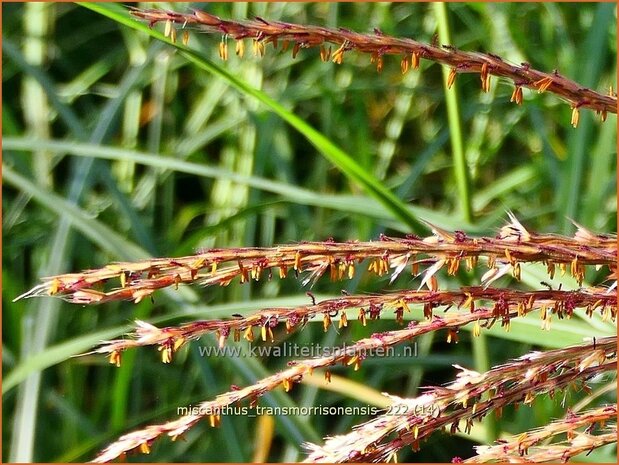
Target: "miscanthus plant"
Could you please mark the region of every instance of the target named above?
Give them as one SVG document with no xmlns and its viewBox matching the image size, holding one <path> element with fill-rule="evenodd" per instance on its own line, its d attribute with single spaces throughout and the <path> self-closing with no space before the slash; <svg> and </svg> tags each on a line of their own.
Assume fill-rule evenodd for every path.
<svg viewBox="0 0 619 465">
<path fill-rule="evenodd" d="M 135 460 L 174 461 L 391 462 L 616 461 L 616 119 L 615 5 L 347 4 L 72 5 L 32 4 L 4 8 L 3 208 L 4 212 L 3 412 L 4 457 L 10 461 Z"/>
</svg>

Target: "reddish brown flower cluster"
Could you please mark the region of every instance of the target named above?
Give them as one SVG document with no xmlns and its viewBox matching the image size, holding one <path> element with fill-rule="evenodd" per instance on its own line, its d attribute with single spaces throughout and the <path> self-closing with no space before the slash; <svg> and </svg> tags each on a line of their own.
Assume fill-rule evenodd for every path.
<svg viewBox="0 0 619 465">
<path fill-rule="evenodd" d="M 499 417 L 503 408 L 509 405 L 529 405 L 540 395 L 547 394 L 551 397 L 570 386 L 580 390 L 587 378 L 616 369 L 617 343 L 616 337 L 608 337 L 586 344 L 544 352 L 532 353 L 497 367 L 483 374 L 463 369 L 454 382 L 444 387 L 431 387 L 422 395 L 413 399 L 395 399 L 405 413 L 401 415 L 385 414 L 356 427 L 352 433 L 328 439 L 323 446 L 307 445 L 311 453 L 305 462 L 386 462 L 397 459 L 395 454 L 407 444 L 418 451 L 420 441 L 437 431 L 444 430 L 452 433 L 463 430 L 469 433 L 474 423 L 493 411 Z M 570 425 L 571 419 L 566 420 L 568 430 L 573 430 L 585 423 L 591 425 L 608 418 L 616 417 L 616 406 L 610 406 L 608 412 L 591 416 Z M 525 455 L 528 449 L 539 442 L 538 435 L 532 434 L 518 437 L 518 449 Z M 547 432 L 558 431 L 552 424 L 542 430 Z M 593 443 L 587 442 L 589 449 Z M 509 454 L 507 448 L 504 457 Z"/>
<path fill-rule="evenodd" d="M 276 49 L 281 41 L 283 52 L 291 46 L 293 58 L 302 49 L 318 47 L 322 61 L 330 60 L 341 65 L 345 52 L 356 51 L 369 54 L 378 71 L 383 69 L 383 55 L 395 55 L 401 57 L 400 66 L 402 73 L 418 68 L 421 58 L 451 67 L 447 86 L 452 86 L 458 73 L 480 73 L 482 91 L 488 92 L 490 88 L 490 76 L 511 80 L 514 86 L 511 102 L 522 104 L 522 88 L 528 88 L 542 93 L 547 91 L 556 95 L 568 102 L 572 108 L 571 124 L 576 127 L 579 121 L 579 108 L 589 108 L 597 112 L 604 122 L 608 113 L 617 113 L 617 97 L 612 87 L 607 95 L 596 92 L 564 77 L 557 72 L 547 73 L 533 69 L 528 63 L 513 64 L 494 54 L 462 51 L 450 45 L 426 44 L 407 38 L 390 37 L 377 30 L 372 34 L 364 34 L 342 29 L 332 29 L 320 26 L 304 25 L 256 18 L 252 21 L 239 21 L 225 20 L 201 10 L 186 14 L 169 11 L 132 8 L 131 14 L 147 21 L 151 27 L 159 22 L 165 22 L 165 35 L 175 41 L 176 35 L 174 24 L 183 27 L 199 27 L 201 31 L 222 34 L 222 40 L 219 44 L 219 56 L 226 61 L 228 57 L 228 37 L 237 41 L 235 49 L 237 55 L 242 56 L 244 51 L 243 39 L 253 40 L 254 55 L 262 56 L 265 52 L 265 45 L 271 42 Z M 186 30 L 182 41 L 187 42 Z M 329 44 L 337 46 L 334 51 Z"/>
<path fill-rule="evenodd" d="M 282 279 L 292 270 L 296 275 L 306 273 L 303 284 L 313 282 L 328 271 L 331 280 L 352 279 L 360 262 L 369 261 L 368 270 L 380 276 L 392 270 L 391 281 L 395 280 L 409 265 L 413 276 L 420 275 L 420 266 L 426 266 L 420 285 L 437 291 L 436 273 L 444 268 L 450 276 L 456 274 L 462 263 L 470 270 L 476 267 L 480 257 L 486 257 L 488 271 L 482 276 L 482 283 L 488 285 L 502 276 L 510 273 L 519 280 L 523 262 L 542 262 L 546 264 L 549 277 L 553 277 L 557 269 L 564 275 L 567 271 L 581 285 L 586 265 L 607 266 L 613 271 L 616 263 L 616 236 L 594 234 L 580 227 L 573 237 L 528 232 L 513 216 L 512 221 L 500 231 L 497 237 L 482 237 L 470 238 L 461 232 L 451 233 L 432 226 L 434 235 L 422 239 L 413 237 L 395 238 L 382 236 L 378 242 L 311 242 L 267 248 L 245 248 L 211 249 L 192 256 L 173 258 L 157 258 L 131 263 L 117 263 L 108 265 L 103 268 L 45 278 L 43 283 L 22 295 L 17 299 L 46 295 L 56 295 L 72 303 L 85 304 L 99 304 L 116 300 L 131 300 L 137 303 L 149 296 L 156 290 L 167 287 L 178 287 L 179 283 L 226 286 L 237 276 L 241 283 L 259 279 L 265 275 L 270 279 L 274 272 Z"/>
<path fill-rule="evenodd" d="M 339 436 L 327 442 L 324 447 L 310 446 L 313 451 L 307 461 L 330 462 L 388 460 L 407 443 L 417 447 L 420 439 L 450 424 L 449 432 L 455 432 L 463 419 L 469 430 L 474 419 L 480 419 L 493 410 L 499 414 L 503 406 L 521 403 L 530 404 L 536 396 L 545 393 L 551 394 L 570 385 L 582 385 L 590 376 L 616 369 L 616 338 L 602 338 L 589 344 L 540 353 L 532 353 L 482 374 L 463 369 L 456 382 L 444 388 L 433 387 L 425 394 L 415 399 L 399 399 L 398 401 L 410 407 L 410 415 L 384 415 L 359 427 L 344 440 Z M 281 385 L 287 392 L 306 375 L 312 375 L 315 369 L 328 367 L 339 363 L 348 367 L 358 367 L 363 351 L 392 346 L 419 335 L 467 322 L 457 315 L 447 316 L 420 323 L 409 329 L 384 333 L 360 340 L 345 351 L 326 356 L 290 363 L 289 368 L 241 389 L 237 387 L 211 401 L 203 402 L 191 413 L 171 422 L 152 426 L 124 435 L 101 452 L 93 462 L 107 462 L 134 450 L 145 451 L 158 436 L 167 435 L 174 440 L 204 418 L 208 418 L 211 426 L 217 426 L 221 420 L 220 410 L 249 398 L 250 405 L 255 405 L 261 395 Z M 377 445 L 381 438 L 388 438 L 392 431 L 398 431 L 399 438 Z M 417 407 L 425 405 L 432 415 L 419 416 Z M 490 391 L 495 392 L 486 399 L 481 396 Z M 324 378 L 329 381 L 331 373 L 327 370 Z M 435 413 L 433 406 L 439 406 L 439 415 Z"/>
<path fill-rule="evenodd" d="M 594 234 L 580 226 L 573 237 L 530 233 L 512 215 L 510 223 L 501 229 L 496 237 L 469 237 L 460 230 L 453 234 L 432 226 L 433 236 L 397 238 L 382 237 L 376 242 L 316 242 L 265 248 L 211 249 L 189 257 L 153 259 L 135 263 L 116 263 L 100 269 L 52 277 L 22 297 L 58 295 L 71 302 L 92 304 L 125 298 L 137 302 L 157 289 L 180 284 L 226 285 L 237 276 L 243 282 L 277 274 L 283 279 L 291 270 L 298 276 L 305 272 L 304 283 L 313 282 L 327 272 L 332 280 L 351 279 L 362 261 L 369 262 L 368 271 L 379 276 L 391 273 L 391 282 L 410 265 L 412 275 L 421 276 L 420 290 L 402 290 L 382 295 L 344 296 L 319 302 L 308 292 L 311 304 L 288 308 L 265 308 L 248 317 L 189 322 L 177 327 L 158 328 L 140 320 L 133 337 L 106 342 L 92 353 L 107 353 L 111 364 L 120 366 L 122 351 L 134 347 L 152 345 L 158 346 L 163 363 L 171 363 L 174 355 L 187 341 L 212 333 L 221 348 L 230 336 L 235 341 L 260 339 L 273 343 L 278 326 L 283 323 L 288 334 L 316 317 L 321 317 L 326 332 L 339 317 L 339 328 L 349 325 L 349 312 L 364 326 L 387 312 L 394 312 L 396 322 L 403 324 L 405 313 L 419 307 L 419 312 L 405 329 L 375 334 L 331 355 L 291 362 L 287 369 L 244 388 L 236 388 L 200 405 L 200 412 L 125 435 L 105 449 L 94 461 L 108 461 L 134 450 L 148 453 L 153 440 L 164 434 L 176 438 L 205 417 L 213 427 L 222 421 L 217 409 L 248 399 L 254 405 L 263 393 L 281 386 L 287 391 L 316 369 L 323 368 L 326 382 L 331 380 L 330 367 L 340 364 L 358 370 L 367 351 L 397 345 L 425 333 L 444 330 L 448 342 L 457 342 L 460 328 L 473 323 L 472 334 L 477 336 L 496 321 L 509 330 L 511 320 L 538 310 L 544 329 L 549 330 L 552 318 L 570 318 L 579 307 L 589 316 L 598 310 L 604 320 L 615 320 L 617 311 L 615 288 L 583 288 L 572 291 L 549 289 L 529 291 L 491 288 L 487 285 L 508 272 L 519 279 L 521 263 L 543 261 L 551 278 L 556 272 L 569 273 L 582 285 L 586 265 L 615 267 L 615 236 Z M 548 352 L 539 359 L 533 353 L 525 360 L 499 367 L 483 375 L 467 372 L 467 383 L 460 375 L 456 388 L 434 388 L 419 398 L 401 401 L 415 404 L 430 399 L 441 406 L 439 416 L 419 422 L 415 418 L 401 417 L 396 420 L 381 417 L 361 427 L 350 435 L 350 447 L 328 441 L 324 447 L 312 446 L 311 461 L 360 461 L 393 459 L 398 450 L 408 444 L 416 449 L 420 439 L 449 424 L 452 433 L 463 420 L 467 431 L 475 418 L 481 418 L 491 410 L 498 412 L 507 404 L 530 403 L 537 394 L 553 392 L 588 376 L 611 368 L 608 340 L 602 340 L 591 353 L 576 349 Z M 464 287 L 457 290 L 438 290 L 436 275 L 442 268 L 450 275 L 456 274 L 462 261 L 469 270 L 476 267 L 480 258 L 484 258 L 489 269 L 481 279 L 485 286 Z M 491 388 L 502 395 L 485 401 L 480 396 Z M 524 374 L 529 384 L 509 385 L 510 380 Z M 565 371 L 570 356 L 574 359 L 571 370 Z M 121 287 L 109 288 L 109 280 L 116 281 Z M 561 363 L 551 364 L 551 357 L 561 357 Z M 357 437 L 358 431 L 366 432 L 361 440 Z M 563 367 L 561 373 L 552 371 L 559 366 Z M 397 438 L 390 438 L 391 433 L 397 431 Z M 479 388 L 467 387 L 478 382 Z"/>
<path fill-rule="evenodd" d="M 448 331 L 447 342 L 456 342 L 458 327 L 474 321 L 473 335 L 478 336 L 483 328 L 490 327 L 497 319 L 508 331 L 511 318 L 525 315 L 535 310 L 540 312 L 542 328 L 549 330 L 552 318 L 571 318 L 576 308 L 583 308 L 589 317 L 597 309 L 604 320 L 615 320 L 617 311 L 616 292 L 609 292 L 604 289 L 586 289 L 578 291 L 547 290 L 528 291 L 475 287 L 464 287 L 457 291 L 398 291 L 384 295 L 346 296 L 308 305 L 293 307 L 265 308 L 247 317 L 238 316 L 233 319 L 196 321 L 173 327 L 158 328 L 140 320 L 132 339 L 125 338 L 107 342 L 92 352 L 109 354 L 110 363 L 120 366 L 121 351 L 135 347 L 157 345 L 164 363 L 171 363 L 173 355 L 187 342 L 213 332 L 221 348 L 230 335 L 236 343 L 242 339 L 253 343 L 257 333 L 263 342 L 274 342 L 274 332 L 280 323 L 284 324 L 286 333 L 292 332 L 317 316 L 322 318 L 325 332 L 332 326 L 332 319 L 339 317 L 338 328 L 349 326 L 347 311 L 357 315 L 357 319 L 364 327 L 368 320 L 378 320 L 384 312 L 393 312 L 397 323 L 403 324 L 404 312 L 411 313 L 410 305 L 419 305 L 424 314 L 416 315 L 417 319 L 433 320 L 436 309 L 456 307 L 468 311 L 447 322 Z"/>
<path fill-rule="evenodd" d="M 595 408 L 581 413 L 576 413 L 569 410 L 566 416 L 543 427 L 523 433 L 517 436 L 492 446 L 476 446 L 477 455 L 467 459 L 464 463 L 505 463 L 525 460 L 533 463 L 565 462 L 579 454 L 587 453 L 600 446 L 617 442 L 617 404 Z M 548 444 L 549 440 L 565 434 L 565 440 Z"/>
</svg>

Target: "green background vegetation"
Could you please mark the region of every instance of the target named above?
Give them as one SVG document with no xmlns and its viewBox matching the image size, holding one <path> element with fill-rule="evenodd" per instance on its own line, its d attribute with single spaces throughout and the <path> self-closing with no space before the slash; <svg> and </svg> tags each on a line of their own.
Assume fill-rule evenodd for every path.
<svg viewBox="0 0 619 465">
<path fill-rule="evenodd" d="M 197 345 L 214 343 L 209 336 L 181 351 L 171 365 L 162 365 L 154 348 L 126 352 L 119 370 L 99 356 L 68 358 L 129 330 L 135 317 L 162 324 L 254 312 L 265 305 L 307 303 L 306 290 L 295 278 L 217 288 L 157 292 L 154 303 L 116 303 L 84 308 L 51 298 L 11 302 L 43 276 L 101 266 L 111 261 L 190 254 L 202 247 L 268 245 L 306 240 L 370 240 L 383 234 L 430 233 L 417 222 L 422 218 L 446 229 L 494 235 L 510 210 L 531 230 L 572 234 L 571 218 L 595 231 L 614 232 L 616 221 L 616 116 L 603 125 L 589 110 L 582 110 L 579 128 L 570 127 L 570 107 L 555 96 L 527 91 L 521 108 L 509 102 L 512 86 L 493 77 L 490 92 L 482 95 L 478 74 L 459 75 L 453 90 L 445 92 L 441 66 L 422 60 L 421 69 L 401 76 L 399 58 L 387 57 L 380 75 L 364 54 L 346 53 L 343 65 L 320 62 L 317 49 L 303 50 L 295 60 L 268 47 L 265 58 L 254 58 L 248 41 L 245 59 L 236 58 L 231 40 L 229 61 L 222 64 L 216 53 L 221 36 L 192 33 L 189 46 L 197 51 L 193 62 L 170 46 L 81 5 L 51 4 L 3 4 L 3 460 L 87 461 L 103 446 L 130 429 L 176 417 L 176 407 L 193 404 L 282 369 L 287 359 L 201 359 Z M 430 41 L 442 20 L 452 44 L 464 50 L 489 51 L 517 64 L 525 60 L 543 71 L 553 70 L 602 92 L 616 85 L 616 9 L 615 4 L 449 4 L 445 10 L 429 4 L 159 4 L 155 6 L 188 12 L 193 6 L 235 20 L 255 16 L 371 32 L 375 26 L 385 33 Z M 507 333 L 498 329 L 474 342 L 465 330 L 458 345 L 446 345 L 444 333 L 418 338 L 419 358 L 366 359 L 359 372 L 338 368 L 334 372 L 359 383 L 335 393 L 304 383 L 287 395 L 280 389 L 262 398 L 265 405 L 367 405 L 380 392 L 414 397 L 420 386 L 447 382 L 455 376 L 454 363 L 480 371 L 533 349 L 560 347 L 590 335 L 615 334 L 617 329 L 594 318 L 555 323 L 551 332 L 543 332 L 533 315 Z M 258 446 L 256 418 L 225 418 L 219 430 L 200 423 L 180 442 L 158 441 L 151 456 L 134 459 L 153 461 L 251 461 Z M 406 448 L 401 461 L 450 461 L 453 456 L 470 456 L 473 444 L 489 442 L 503 433 L 517 433 L 563 416 L 562 394 L 483 423 L 470 438 L 435 433 L 416 455 Z M 364 417 L 277 417 L 270 461 L 301 460 L 300 443 L 347 431 Z M 396 325 L 386 317 L 363 328 L 356 322 L 340 334 L 314 323 L 289 338 L 278 332 L 278 342 L 341 344 Z M 409 275 L 392 284 L 360 272 L 353 280 L 335 284 L 323 279 L 311 290 L 319 297 L 338 295 L 340 291 L 367 292 L 419 286 Z M 221 70 L 261 91 L 291 113 L 293 127 L 253 96 L 221 78 Z M 539 287 L 544 275 L 535 267 L 527 267 L 521 284 L 506 278 L 495 285 Z M 480 273 L 460 273 L 457 279 L 439 278 L 444 287 L 477 282 Z M 615 446 L 597 451 L 581 460 L 615 461 Z M 592 405 L 613 400 L 614 390 L 595 399 Z M 461 137 L 450 136 L 450 124 L 461 123 Z M 566 403 L 575 404 L 583 395 L 570 392 Z M 595 393 L 607 388 L 608 380 L 593 384 Z M 467 171 L 453 168 L 463 155 Z M 604 276 L 591 273 L 588 281 L 598 284 Z M 365 398 L 361 384 L 375 391 Z M 468 177 L 468 192 L 457 188 Z"/>
</svg>

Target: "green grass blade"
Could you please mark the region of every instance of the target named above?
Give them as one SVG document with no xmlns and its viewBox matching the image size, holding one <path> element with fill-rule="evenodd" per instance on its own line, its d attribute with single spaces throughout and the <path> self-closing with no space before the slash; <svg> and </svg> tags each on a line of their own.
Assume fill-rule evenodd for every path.
<svg viewBox="0 0 619 465">
<path fill-rule="evenodd" d="M 572 230 L 573 226 L 570 219 L 580 219 L 581 206 L 583 195 L 583 180 L 587 159 L 590 155 L 591 141 L 593 132 L 594 118 L 592 112 L 582 112 L 578 127 L 572 130 L 568 138 L 568 160 L 566 166 L 566 175 L 562 177 L 563 183 L 557 194 L 558 206 L 563 215 L 561 219 L 563 233 L 567 233 Z M 575 69 L 576 80 L 583 85 L 595 88 L 598 84 L 604 65 L 604 56 L 607 52 L 608 34 L 609 28 L 616 17 L 616 5 L 610 3 L 597 5 L 597 10 L 587 36 L 579 48 L 578 55 L 587 57 L 582 66 Z"/>
<path fill-rule="evenodd" d="M 109 146 L 67 141 L 46 141 L 16 137 L 3 138 L 3 150 L 12 151 L 41 149 L 83 157 L 89 157 L 112 160 L 124 160 L 151 167 L 180 172 L 210 178 L 223 178 L 269 192 L 281 195 L 284 199 L 306 205 L 311 205 L 339 210 L 381 220 L 387 220 L 393 217 L 373 198 L 359 196 L 323 194 L 281 182 L 255 176 L 248 176 L 216 167 L 190 162 L 156 154 L 136 151 Z M 406 206 L 413 216 L 419 217 L 445 228 L 454 229 L 464 229 L 471 233 L 481 233 L 482 230 L 472 225 L 464 223 L 451 215 L 421 207 Z M 403 231 L 408 231 L 407 227 L 397 220 L 388 227 Z"/>
<path fill-rule="evenodd" d="M 120 257 L 125 257 L 129 259 L 140 259 L 148 257 L 148 253 L 141 248 L 129 243 L 124 237 L 105 225 L 90 218 L 77 206 L 54 193 L 37 185 L 7 166 L 3 164 L 3 180 L 18 189 L 30 195 L 41 204 L 65 218 L 75 227 L 92 240 L 100 244 L 105 244 L 105 248 Z"/>
<path fill-rule="evenodd" d="M 463 140 L 457 88 L 457 83 L 454 83 L 451 89 L 447 89 L 447 82 L 450 71 L 447 67 L 442 67 L 449 128 L 450 130 L 453 163 L 461 214 L 464 221 L 471 222 L 473 217 L 472 205 L 470 192 L 468 166 L 465 156 L 464 144 Z M 437 19 L 439 39 L 442 43 L 451 44 L 447 12 L 447 8 L 444 2 L 438 2 L 433 5 Z"/>
</svg>

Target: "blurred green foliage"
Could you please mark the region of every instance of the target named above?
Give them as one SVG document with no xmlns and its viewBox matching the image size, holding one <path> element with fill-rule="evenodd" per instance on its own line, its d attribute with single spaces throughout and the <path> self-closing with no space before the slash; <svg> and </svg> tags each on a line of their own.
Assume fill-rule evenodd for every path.
<svg viewBox="0 0 619 465">
<path fill-rule="evenodd" d="M 53 298 L 11 302 L 45 275 L 102 266 L 111 261 L 195 253 L 198 248 L 272 244 L 329 238 L 369 240 L 381 234 L 429 233 L 411 229 L 329 162 L 309 142 L 257 100 L 191 64 L 174 49 L 78 5 L 54 3 L 3 4 L 3 376 L 3 460 L 86 461 L 115 437 L 137 426 L 176 417 L 176 407 L 198 402 L 281 369 L 287 360 L 200 358 L 195 342 L 169 365 L 162 365 L 155 350 L 144 349 L 125 354 L 120 370 L 93 356 L 70 358 L 105 339 L 125 333 L 136 317 L 163 324 L 254 311 L 265 305 L 306 302 L 305 290 L 294 278 L 213 289 L 187 289 L 156 294 L 154 302 L 109 304 L 104 307 L 81 308 Z M 579 128 L 570 127 L 570 107 L 552 95 L 526 92 L 522 107 L 509 102 L 512 86 L 493 77 L 490 93 L 481 94 L 478 74 L 460 75 L 456 81 L 464 150 L 471 181 L 472 222 L 463 221 L 455 180 L 452 149 L 440 66 L 422 60 L 421 69 L 401 76 L 398 58 L 388 57 L 379 75 L 364 54 L 348 53 L 342 66 L 320 62 L 317 49 L 303 50 L 295 60 L 268 47 L 265 58 L 233 56 L 223 64 L 216 55 L 220 37 L 193 32 L 189 44 L 200 54 L 277 101 L 353 157 L 362 168 L 409 206 L 412 214 L 446 229 L 493 235 L 510 210 L 529 228 L 543 232 L 573 233 L 570 218 L 594 230 L 612 232 L 616 224 L 616 116 L 603 125 L 590 111 L 582 110 Z M 616 8 L 614 4 L 526 3 L 459 3 L 447 5 L 452 44 L 464 50 L 489 51 L 517 64 L 525 60 L 543 71 L 553 70 L 602 92 L 616 84 Z M 418 359 L 367 360 L 358 372 L 340 369 L 335 372 L 382 392 L 413 397 L 421 385 L 448 382 L 455 374 L 452 363 L 479 369 L 521 355 L 532 348 L 531 337 L 543 348 L 562 343 L 561 336 L 541 332 L 537 323 L 517 337 L 496 331 L 474 350 L 467 332 L 456 347 L 445 344 L 441 334 L 420 338 Z M 256 17 L 385 33 L 430 42 L 437 28 L 437 13 L 429 4 L 385 3 L 239 3 L 159 4 L 155 7 L 186 11 L 197 7 L 229 19 Z M 188 433 L 185 442 L 157 442 L 148 461 L 251 461 L 255 449 L 256 419 L 235 417 L 214 431 L 202 423 Z M 364 418 L 284 418 L 276 418 L 276 435 L 268 458 L 286 462 L 303 458 L 299 444 L 346 431 Z M 503 420 L 484 424 L 475 437 L 482 440 L 535 427 L 562 415 L 561 395 L 554 400 L 539 398 L 531 409 L 505 412 Z M 354 391 L 347 396 L 302 384 L 291 393 L 273 392 L 263 399 L 273 405 L 360 405 Z M 417 455 L 407 450 L 401 461 L 447 461 L 472 454 L 473 439 L 435 434 Z M 301 343 L 340 344 L 395 325 L 388 319 L 364 328 L 354 324 L 340 335 L 312 324 L 289 339 Z M 319 282 L 313 291 L 319 296 L 388 290 L 388 281 L 362 275 L 342 283 Z M 564 331 L 596 335 L 600 324 L 577 320 Z M 581 460 L 615 461 L 615 448 L 605 448 Z M 462 273 L 455 282 L 442 278 L 446 286 L 473 282 L 478 276 Z M 409 277 L 401 277 L 392 287 L 417 286 Z M 590 282 L 599 282 L 602 275 L 590 274 Z M 569 404 L 583 396 L 570 393 Z M 606 393 L 594 402 L 613 399 Z"/>
</svg>

